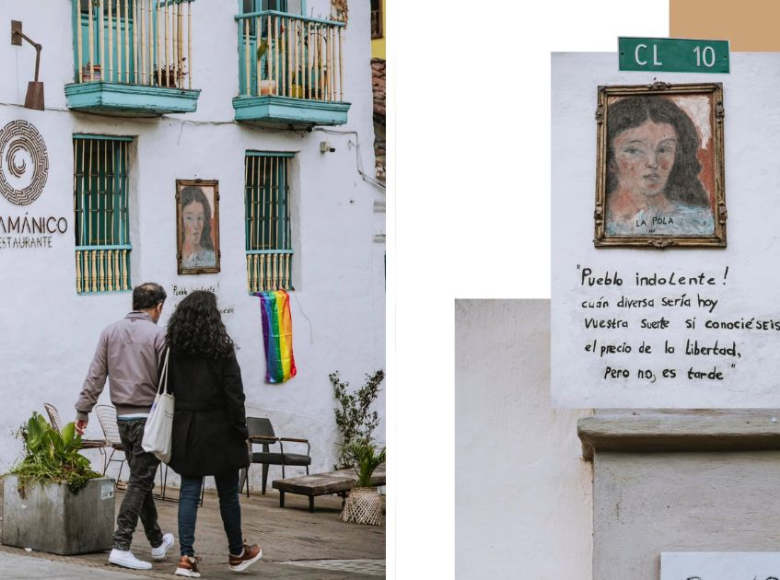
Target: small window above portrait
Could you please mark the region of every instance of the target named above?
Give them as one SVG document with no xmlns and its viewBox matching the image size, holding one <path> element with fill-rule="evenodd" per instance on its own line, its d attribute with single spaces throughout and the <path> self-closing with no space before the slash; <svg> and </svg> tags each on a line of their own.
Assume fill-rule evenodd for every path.
<svg viewBox="0 0 780 580">
<path fill-rule="evenodd" d="M 724 186 L 723 107 L 723 92 L 721 83 L 675 85 L 656 83 L 650 85 L 600 87 L 598 92 L 597 125 L 597 176 L 594 243 L 596 247 L 615 246 L 639 246 L 665 248 L 671 246 L 726 246 L 726 211 Z"/>
</svg>

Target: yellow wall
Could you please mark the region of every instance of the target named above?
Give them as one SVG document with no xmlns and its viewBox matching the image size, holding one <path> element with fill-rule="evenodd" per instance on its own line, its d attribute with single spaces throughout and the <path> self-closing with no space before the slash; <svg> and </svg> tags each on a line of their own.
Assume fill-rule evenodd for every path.
<svg viewBox="0 0 780 580">
<path fill-rule="evenodd" d="M 382 14 L 382 21 L 383 37 L 381 38 L 372 40 L 372 58 L 386 59 L 386 42 L 385 42 L 387 34 L 386 21 L 386 11 L 385 0 L 381 0 Z"/>
<path fill-rule="evenodd" d="M 730 51 L 780 51 L 780 37 L 777 24 L 780 19 L 780 2 L 761 0 L 741 0 L 737 2 L 730 0 L 670 0 L 670 37 L 682 38 L 711 39 L 730 40 Z"/>
</svg>

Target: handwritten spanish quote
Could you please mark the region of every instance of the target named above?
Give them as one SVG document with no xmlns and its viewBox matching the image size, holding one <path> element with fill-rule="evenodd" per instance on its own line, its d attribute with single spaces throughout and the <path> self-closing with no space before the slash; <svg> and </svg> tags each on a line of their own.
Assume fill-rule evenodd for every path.
<svg viewBox="0 0 780 580">
<path fill-rule="evenodd" d="M 601 270 L 584 265 L 577 265 L 577 275 L 582 297 L 579 307 L 585 340 L 581 346 L 586 356 L 601 362 L 595 366 L 601 381 L 608 382 L 630 379 L 654 384 L 660 381 L 721 382 L 737 370 L 750 345 L 750 335 L 780 332 L 780 318 L 734 316 L 726 305 L 723 291 L 730 281 L 730 268 L 692 272 L 645 273 L 640 271 Z"/>
</svg>

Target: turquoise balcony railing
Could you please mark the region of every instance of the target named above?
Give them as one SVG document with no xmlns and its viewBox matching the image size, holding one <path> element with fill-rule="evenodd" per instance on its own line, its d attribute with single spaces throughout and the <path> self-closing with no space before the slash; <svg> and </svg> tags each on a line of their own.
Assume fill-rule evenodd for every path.
<svg viewBox="0 0 780 580">
<path fill-rule="evenodd" d="M 192 0 L 72 0 L 74 51 L 74 83 L 65 86 L 68 108 L 78 110 L 123 116 L 149 117 L 170 113 L 195 112 L 200 91 L 193 88 L 192 43 Z"/>
<path fill-rule="evenodd" d="M 238 27 L 239 77 L 239 96 L 233 100 L 236 120 L 263 124 L 334 125 L 346 123 L 350 104 L 345 102 L 344 57 L 342 30 L 344 23 L 304 17 L 277 11 L 260 11 L 236 16 Z"/>
</svg>

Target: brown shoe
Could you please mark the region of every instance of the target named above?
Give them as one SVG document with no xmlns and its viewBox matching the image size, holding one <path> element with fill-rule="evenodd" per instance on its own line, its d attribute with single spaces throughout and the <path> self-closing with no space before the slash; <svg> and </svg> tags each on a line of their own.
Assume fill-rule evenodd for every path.
<svg viewBox="0 0 780 580">
<path fill-rule="evenodd" d="M 174 575 L 177 575 L 194 578 L 199 578 L 201 575 L 198 569 L 198 564 L 201 560 L 201 557 L 185 556 L 181 556 Z"/>
<path fill-rule="evenodd" d="M 229 556 L 229 568 L 231 571 L 238 572 L 245 570 L 251 565 L 257 561 L 262 557 L 262 550 L 259 545 L 255 544 L 251 545 L 251 546 L 244 543 L 242 547 L 242 554 L 238 556 L 231 554 Z"/>
</svg>

